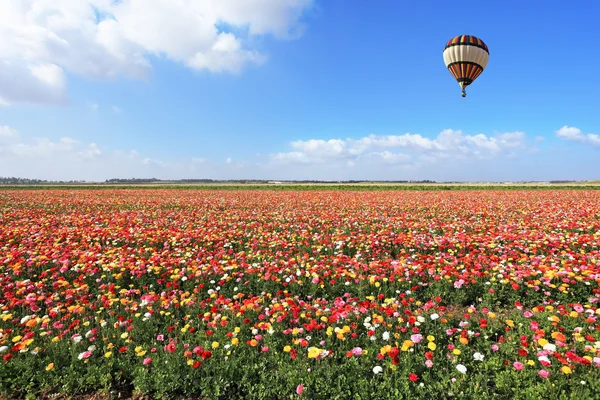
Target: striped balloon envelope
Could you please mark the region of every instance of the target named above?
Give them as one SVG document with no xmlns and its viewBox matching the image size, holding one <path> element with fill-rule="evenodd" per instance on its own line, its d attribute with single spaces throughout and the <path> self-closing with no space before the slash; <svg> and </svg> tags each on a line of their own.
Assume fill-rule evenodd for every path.
<svg viewBox="0 0 600 400">
<path fill-rule="evenodd" d="M 474 82 L 486 67 L 488 63 L 489 55 L 489 50 L 486 44 L 480 39 L 471 35 L 460 35 L 449 40 L 446 45 L 443 52 L 443 56 L 445 64 L 449 71 L 459 84 L 462 90 L 462 97 L 466 96 L 465 88 Z"/>
</svg>

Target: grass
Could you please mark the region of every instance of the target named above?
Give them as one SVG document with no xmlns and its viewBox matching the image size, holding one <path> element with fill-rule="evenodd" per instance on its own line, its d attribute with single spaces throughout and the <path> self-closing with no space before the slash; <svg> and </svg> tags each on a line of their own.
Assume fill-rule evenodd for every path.
<svg viewBox="0 0 600 400">
<path fill-rule="evenodd" d="M 454 191 L 477 190 L 600 190 L 600 181 L 588 181 L 573 183 L 439 183 L 383 183 L 379 182 L 351 183 L 324 183 L 320 184 L 306 183 L 258 184 L 225 183 L 205 184 L 182 184 L 176 183 L 138 184 L 107 184 L 103 183 L 81 184 L 50 184 L 28 185 L 0 185 L 0 191 L 5 190 L 118 190 L 128 189 L 133 190 L 147 189 L 151 190 L 162 189 L 191 190 L 255 190 L 296 191 L 336 190 L 349 191 L 393 191 L 397 190 L 426 191 Z"/>
</svg>

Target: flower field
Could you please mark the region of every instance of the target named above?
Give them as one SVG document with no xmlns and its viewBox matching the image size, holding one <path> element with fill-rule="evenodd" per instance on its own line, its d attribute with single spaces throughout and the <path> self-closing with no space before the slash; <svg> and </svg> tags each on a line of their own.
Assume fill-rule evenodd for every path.
<svg viewBox="0 0 600 400">
<path fill-rule="evenodd" d="M 0 397 L 34 397 L 57 393 L 98 393 L 210 399 L 399 399 L 403 398 L 536 399 L 593 399 L 600 391 L 600 191 L 381 191 L 376 193 L 339 191 L 145 190 L 5 190 L 0 193 Z"/>
</svg>

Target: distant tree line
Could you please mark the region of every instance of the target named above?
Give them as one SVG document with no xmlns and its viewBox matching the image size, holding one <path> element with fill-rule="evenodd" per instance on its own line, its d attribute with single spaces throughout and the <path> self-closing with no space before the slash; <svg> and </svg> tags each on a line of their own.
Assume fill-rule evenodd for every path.
<svg viewBox="0 0 600 400">
<path fill-rule="evenodd" d="M 38 179 L 34 179 L 13 177 L 0 177 L 0 185 L 24 185 L 47 184 L 67 184 L 82 183 L 86 182 L 81 180 L 59 181 L 51 181 Z"/>
</svg>

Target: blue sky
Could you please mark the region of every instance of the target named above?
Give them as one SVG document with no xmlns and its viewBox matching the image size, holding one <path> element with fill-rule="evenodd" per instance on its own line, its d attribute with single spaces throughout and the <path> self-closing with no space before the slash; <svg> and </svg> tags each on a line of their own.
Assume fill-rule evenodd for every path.
<svg viewBox="0 0 600 400">
<path fill-rule="evenodd" d="M 57 6 L 40 0 L 9 0 L 0 5 L 0 36 L 7 39 L 0 49 L 0 175 L 36 178 L 100 180 L 123 177 L 254 179 L 503 180 L 600 179 L 600 76 L 597 72 L 598 15 L 600 4 L 582 0 L 575 8 L 562 1 L 530 2 L 509 1 L 472 3 L 463 8 L 439 2 L 320 0 L 225 0 L 221 2 L 182 0 L 177 7 L 165 0 L 125 0 L 115 5 L 109 0 L 66 0 Z M 461 98 L 459 86 L 443 65 L 442 52 L 446 41 L 459 34 L 472 34 L 484 40 L 490 49 L 489 65 Z"/>
</svg>

